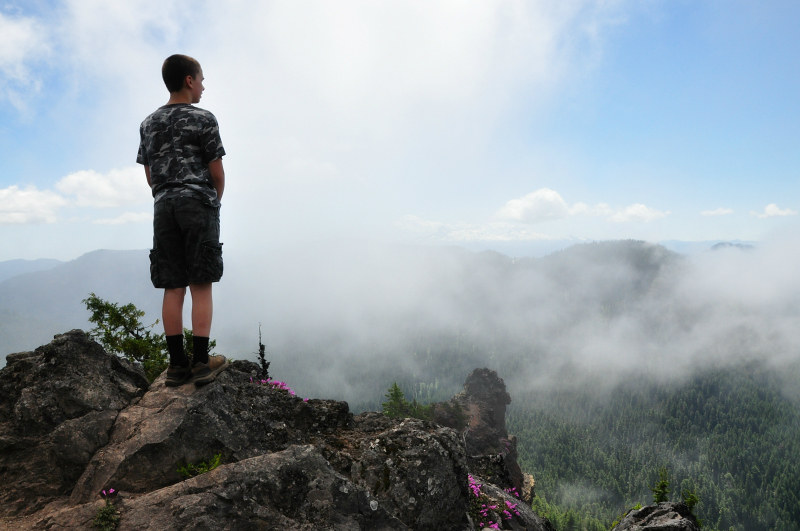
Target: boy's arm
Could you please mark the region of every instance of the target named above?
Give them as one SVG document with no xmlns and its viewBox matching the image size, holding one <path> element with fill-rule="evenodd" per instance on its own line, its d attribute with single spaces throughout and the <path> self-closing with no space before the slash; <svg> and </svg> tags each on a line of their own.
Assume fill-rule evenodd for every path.
<svg viewBox="0 0 800 531">
<path fill-rule="evenodd" d="M 152 189 L 152 185 L 150 169 L 149 165 L 144 165 L 144 169 L 146 176 L 148 186 Z"/>
<path fill-rule="evenodd" d="M 225 174 L 222 161 L 222 158 L 218 158 L 211 161 L 208 165 L 213 185 L 217 193 L 217 200 L 221 201 L 225 185 Z"/>
</svg>

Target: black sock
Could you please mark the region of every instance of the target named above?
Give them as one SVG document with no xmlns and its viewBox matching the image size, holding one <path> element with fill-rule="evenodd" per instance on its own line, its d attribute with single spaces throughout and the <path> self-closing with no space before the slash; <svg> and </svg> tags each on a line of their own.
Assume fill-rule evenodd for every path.
<svg viewBox="0 0 800 531">
<path fill-rule="evenodd" d="M 193 363 L 208 363 L 208 353 L 209 337 L 193 336 Z"/>
<path fill-rule="evenodd" d="M 188 359 L 184 351 L 184 339 L 182 334 L 178 335 L 166 336 L 166 341 L 170 359 L 170 365 L 175 366 L 187 366 L 189 363 Z"/>
</svg>

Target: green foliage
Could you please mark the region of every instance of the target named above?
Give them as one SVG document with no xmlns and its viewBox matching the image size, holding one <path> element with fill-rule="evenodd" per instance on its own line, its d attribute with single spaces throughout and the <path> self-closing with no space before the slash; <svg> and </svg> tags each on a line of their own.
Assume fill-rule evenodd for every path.
<svg viewBox="0 0 800 531">
<path fill-rule="evenodd" d="M 93 521 L 93 527 L 101 531 L 113 531 L 117 529 L 120 521 L 120 517 L 116 507 L 112 504 L 110 500 L 106 500 L 105 504 L 97 512 Z"/>
<path fill-rule="evenodd" d="M 186 355 L 190 362 L 193 360 L 193 334 L 191 330 L 185 328 L 183 329 L 184 345 L 184 350 Z M 210 338 L 208 346 L 208 352 L 210 356 L 213 352 L 216 345 L 216 341 Z"/>
<path fill-rule="evenodd" d="M 179 474 L 185 478 L 188 479 L 210 471 L 218 467 L 221 463 L 222 453 L 217 453 L 211 458 L 195 464 L 190 463 L 178 465 L 177 469 Z"/>
<path fill-rule="evenodd" d="M 91 293 L 83 302 L 91 313 L 90 321 L 97 326 L 90 332 L 91 336 L 101 343 L 107 352 L 123 356 L 130 361 L 141 363 L 149 381 L 153 380 L 168 367 L 168 357 L 166 353 L 166 342 L 163 334 L 154 334 L 151 329 L 158 324 L 158 320 L 149 326 L 144 326 L 140 320 L 146 314 L 131 303 L 122 306 L 104 300 Z"/>
<path fill-rule="evenodd" d="M 794 397 L 784 392 L 783 376 L 753 363 L 737 367 L 707 371 L 680 383 L 657 383 L 631 379 L 599 398 L 588 389 L 533 392 L 526 395 L 517 393 L 508 411 L 507 429 L 518 438 L 519 461 L 523 470 L 536 476 L 537 492 L 564 513 L 569 509 L 609 522 L 636 502 L 651 499 L 656 470 L 667 463 L 673 492 L 679 492 L 706 529 L 764 530 L 795 529 L 800 517 L 800 431 L 800 410 Z"/>
<path fill-rule="evenodd" d="M 396 382 L 394 382 L 385 395 L 387 401 L 382 403 L 383 413 L 388 416 L 393 418 L 404 417 L 408 409 L 409 405 L 402 390 L 400 388 Z"/>
<path fill-rule="evenodd" d="M 684 503 L 688 506 L 692 511 L 699 501 L 699 496 L 693 491 L 682 491 L 682 499 Z"/>
<path fill-rule="evenodd" d="M 549 502 L 541 496 L 536 495 L 531 502 L 531 508 L 539 515 L 548 519 L 553 525 L 557 531 L 605 531 L 609 528 L 602 520 L 587 514 L 583 511 L 571 508 L 563 508 L 555 504 Z"/>
<path fill-rule="evenodd" d="M 681 495 L 682 499 L 696 519 L 699 527 L 703 527 L 703 521 L 699 518 L 697 516 L 694 511 L 695 507 L 700 501 L 699 497 L 693 489 L 691 490 L 682 490 Z"/>
<path fill-rule="evenodd" d="M 385 395 L 387 401 L 382 403 L 382 409 L 384 414 L 392 418 L 404 418 L 409 417 L 427 420 L 432 419 L 432 406 L 418 404 L 415 398 L 412 402 L 408 402 L 405 395 L 396 382 L 394 382 Z"/>
<path fill-rule="evenodd" d="M 654 503 L 659 503 L 669 501 L 669 495 L 670 489 L 669 475 L 666 467 L 663 466 L 659 468 L 658 473 L 659 478 L 655 485 L 650 489 L 653 494 L 653 499 Z"/>
<path fill-rule="evenodd" d="M 107 352 L 122 356 L 130 361 L 141 363 L 149 382 L 154 380 L 170 365 L 164 333 L 156 334 L 151 330 L 160 322 L 157 320 L 149 326 L 144 326 L 140 320 L 146 314 L 131 303 L 122 306 L 102 299 L 92 293 L 83 302 L 91 313 L 90 321 L 97 326 L 89 332 L 92 337 L 101 343 Z M 184 350 L 190 362 L 193 356 L 193 331 L 183 328 Z M 216 346 L 216 341 L 211 339 L 208 347 L 210 355 Z"/>
</svg>

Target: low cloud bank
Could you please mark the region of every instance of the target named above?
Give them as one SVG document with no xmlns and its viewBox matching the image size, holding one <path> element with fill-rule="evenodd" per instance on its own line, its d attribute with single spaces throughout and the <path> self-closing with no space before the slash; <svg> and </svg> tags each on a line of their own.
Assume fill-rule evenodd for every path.
<svg viewBox="0 0 800 531">
<path fill-rule="evenodd" d="M 366 384 L 357 375 L 383 374 L 427 381 L 447 368 L 469 370 L 474 363 L 495 367 L 512 387 L 582 384 L 588 379 L 610 385 L 633 372 L 649 371 L 676 379 L 705 366 L 756 359 L 775 366 L 796 362 L 800 336 L 796 324 L 800 315 L 800 279 L 792 271 L 800 246 L 784 240 L 749 249 L 731 247 L 685 257 L 658 246 L 636 242 L 611 242 L 579 245 L 543 258 L 513 259 L 494 253 L 473 253 L 456 248 L 339 246 L 295 248 L 231 266 L 218 295 L 217 329 L 222 343 L 234 350 L 255 352 L 258 322 L 262 325 L 275 368 L 305 382 L 308 387 L 351 399 L 362 393 Z M 463 374 L 453 374 L 453 381 L 463 380 Z"/>
</svg>

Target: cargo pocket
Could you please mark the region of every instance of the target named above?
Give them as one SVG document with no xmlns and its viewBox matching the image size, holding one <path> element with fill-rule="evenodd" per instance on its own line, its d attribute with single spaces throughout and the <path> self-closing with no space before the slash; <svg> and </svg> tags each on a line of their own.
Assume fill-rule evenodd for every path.
<svg viewBox="0 0 800 531">
<path fill-rule="evenodd" d="M 222 243 L 214 241 L 205 241 L 201 245 L 200 269 L 199 273 L 201 277 L 200 282 L 216 282 L 220 280 L 223 274 Z"/>
<path fill-rule="evenodd" d="M 159 270 L 159 262 L 158 260 L 159 254 L 157 249 L 152 249 L 149 254 L 150 262 L 150 274 L 152 283 L 155 288 L 159 288 L 163 287 L 161 284 L 161 276 Z"/>
</svg>

